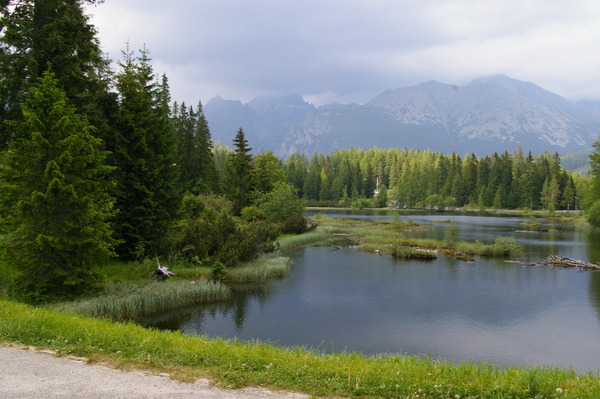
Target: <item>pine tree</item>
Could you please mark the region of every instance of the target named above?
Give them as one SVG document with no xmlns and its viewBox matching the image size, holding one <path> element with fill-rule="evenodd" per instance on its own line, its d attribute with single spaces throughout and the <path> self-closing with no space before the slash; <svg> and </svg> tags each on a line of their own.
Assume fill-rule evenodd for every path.
<svg viewBox="0 0 600 399">
<path fill-rule="evenodd" d="M 20 106 L 23 96 L 45 71 L 50 70 L 58 81 L 58 85 L 63 88 L 69 101 L 76 107 L 78 113 L 87 115 L 90 122 L 98 128 L 105 129 L 104 110 L 108 96 L 107 92 L 108 78 L 108 61 L 103 58 L 95 28 L 89 22 L 89 17 L 83 13 L 83 3 L 96 3 L 95 0 L 22 0 L 18 1 L 4 1 L 0 9 L 0 85 L 0 119 L 11 120 L 23 120 Z M 0 148 L 4 148 L 7 142 L 15 138 L 14 131 L 9 129 L 4 125 L 0 125 Z M 97 130 L 96 135 L 104 134 Z"/>
<path fill-rule="evenodd" d="M 106 178 L 111 170 L 105 163 L 107 153 L 101 150 L 101 141 L 92 135 L 92 128 L 85 117 L 77 114 L 75 108 L 69 104 L 66 95 L 52 74 L 47 73 L 29 91 L 22 106 L 23 119 L 10 125 L 20 132 L 21 139 L 13 141 L 2 159 L 0 170 L 1 193 L 0 207 L 13 229 L 7 251 L 11 261 L 19 267 L 18 286 L 25 297 L 36 302 L 54 299 L 70 299 L 79 295 L 101 290 L 103 277 L 93 269 L 111 255 L 113 241 L 108 221 L 112 207 L 112 200 L 107 193 L 110 184 Z"/>
<path fill-rule="evenodd" d="M 198 104 L 197 111 L 192 107 L 187 107 L 184 103 L 179 106 L 175 105 L 171 118 L 176 132 L 178 149 L 177 162 L 180 172 L 179 181 L 183 189 L 195 194 L 206 193 L 218 193 L 218 180 L 212 148 L 211 136 L 201 103 Z"/>
<path fill-rule="evenodd" d="M 169 119 L 169 93 L 166 78 L 158 83 L 150 65 L 147 50 L 141 50 L 139 58 L 134 58 L 131 53 L 125 52 L 125 59 L 120 65 L 121 69 L 117 76 L 116 88 L 119 94 L 119 103 L 115 134 L 108 147 L 112 152 L 111 160 L 118 168 L 117 172 L 116 207 L 118 211 L 114 221 L 114 226 L 117 236 L 122 242 L 117 248 L 117 252 L 122 259 L 138 259 L 157 253 L 157 246 L 163 237 L 179 207 L 182 191 L 177 183 L 178 171 L 176 164 L 176 145 L 175 134 Z"/>
<path fill-rule="evenodd" d="M 600 227 L 600 138 L 593 143 L 594 149 L 590 155 L 590 172 L 591 180 L 588 195 L 586 199 L 587 210 L 586 213 L 588 222 L 595 227 Z"/>
<path fill-rule="evenodd" d="M 235 147 L 234 152 L 230 154 L 225 173 L 224 185 L 223 190 L 226 194 L 227 198 L 232 201 L 234 214 L 239 214 L 244 207 L 250 204 L 250 195 L 252 187 L 252 177 L 253 173 L 252 156 L 249 152 L 253 149 L 248 146 L 248 142 L 245 138 L 244 130 L 240 127 L 233 141 Z"/>
</svg>

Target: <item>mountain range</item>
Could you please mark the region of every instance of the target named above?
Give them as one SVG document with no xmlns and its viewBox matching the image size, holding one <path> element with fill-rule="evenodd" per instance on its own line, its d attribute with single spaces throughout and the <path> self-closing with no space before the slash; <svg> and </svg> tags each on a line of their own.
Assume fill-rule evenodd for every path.
<svg viewBox="0 0 600 399">
<path fill-rule="evenodd" d="M 242 127 L 254 152 L 272 150 L 277 156 L 286 157 L 297 151 L 311 156 L 315 152 L 325 154 L 338 149 L 379 147 L 385 149 L 394 147 L 460 153 L 474 152 L 481 155 L 515 149 L 521 146 L 523 150 L 538 153 L 545 151 L 558 152 L 588 152 L 600 133 L 600 108 L 597 103 L 575 103 L 533 84 L 501 75 L 477 79 L 462 87 L 431 81 L 409 87 L 387 90 L 364 104 L 332 104 L 315 107 L 298 95 L 275 97 L 257 97 L 247 103 L 215 97 L 203 107 L 213 139 L 229 146 L 238 129 Z"/>
</svg>

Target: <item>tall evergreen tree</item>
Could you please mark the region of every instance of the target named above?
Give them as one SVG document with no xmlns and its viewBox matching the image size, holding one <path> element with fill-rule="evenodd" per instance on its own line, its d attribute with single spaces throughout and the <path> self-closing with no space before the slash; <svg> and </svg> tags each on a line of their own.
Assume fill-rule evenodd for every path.
<svg viewBox="0 0 600 399">
<path fill-rule="evenodd" d="M 117 179 L 116 202 L 117 214 L 114 221 L 117 236 L 122 242 L 117 248 L 117 252 L 122 259 L 139 259 L 145 256 L 155 254 L 158 242 L 162 239 L 180 204 L 181 190 L 177 183 L 178 171 L 176 164 L 176 140 L 169 116 L 169 97 L 168 86 L 165 78 L 158 82 L 149 63 L 148 53 L 144 49 L 136 59 L 126 51 L 124 61 L 119 64 L 121 69 L 117 75 L 116 87 L 119 95 L 119 103 L 115 134 L 110 143 L 109 148 L 112 152 L 111 160 L 118 169 L 116 175 Z"/>
<path fill-rule="evenodd" d="M 0 169 L 0 207 L 13 229 L 7 250 L 11 260 L 19 269 L 18 285 L 24 296 L 33 301 L 43 301 L 51 299 L 66 299 L 102 289 L 102 276 L 93 270 L 97 265 L 111 255 L 113 242 L 107 218 L 111 215 L 112 201 L 108 194 L 110 184 L 107 177 L 111 169 L 104 163 L 108 154 L 101 149 L 101 141 L 92 135 L 92 128 L 85 117 L 78 114 L 68 101 L 57 80 L 48 72 L 39 81 L 38 85 L 31 86 L 22 106 L 23 118 L 9 126 L 19 132 L 20 139 L 13 141 L 4 155 Z"/>
<path fill-rule="evenodd" d="M 87 115 L 90 122 L 98 128 L 105 128 L 104 107 L 108 100 L 107 88 L 108 61 L 103 58 L 100 48 L 95 29 L 83 11 L 83 4 L 97 2 L 94 0 L 16 0 L 3 2 L 0 6 L 0 103 L 0 119 L 11 120 L 22 120 L 20 106 L 23 96 L 45 71 L 50 70 L 58 81 L 58 86 L 63 88 L 67 97 L 76 108 L 79 113 Z M 14 138 L 15 131 L 0 124 L 0 148 L 4 148 L 7 142 Z M 97 136 L 104 133 L 96 131 Z"/>
<path fill-rule="evenodd" d="M 243 129 L 240 127 L 233 141 L 234 145 L 234 152 L 230 154 L 225 172 L 224 185 L 223 190 L 226 194 L 227 198 L 232 201 L 234 213 L 239 214 L 244 207 L 250 204 L 250 195 L 252 187 L 253 164 L 250 152 L 252 149 L 248 145 Z"/>
<path fill-rule="evenodd" d="M 597 228 L 600 227 L 600 138 L 593 143 L 594 149 L 590 155 L 590 164 L 591 172 L 590 170 L 591 181 L 586 202 L 587 211 L 586 211 L 588 223 Z"/>
<path fill-rule="evenodd" d="M 218 193 L 218 180 L 212 148 L 211 134 L 200 102 L 196 110 L 192 107 L 187 107 L 184 102 L 181 106 L 175 105 L 172 116 L 173 123 L 176 133 L 178 150 L 177 161 L 180 171 L 179 181 L 183 189 L 195 194 L 206 193 Z"/>
</svg>

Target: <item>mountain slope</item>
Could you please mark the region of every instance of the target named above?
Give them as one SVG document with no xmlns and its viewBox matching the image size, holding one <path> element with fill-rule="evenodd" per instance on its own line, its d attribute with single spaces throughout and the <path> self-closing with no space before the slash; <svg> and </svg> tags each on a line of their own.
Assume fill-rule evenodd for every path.
<svg viewBox="0 0 600 399">
<path fill-rule="evenodd" d="M 600 132 L 600 111 L 569 101 L 534 84 L 501 76 L 476 79 L 462 88 L 433 81 L 409 87 L 385 91 L 365 104 L 338 104 L 315 107 L 296 96 L 254 99 L 250 103 L 228 102 L 219 98 L 211 100 L 204 109 L 214 138 L 228 143 L 223 130 L 226 125 L 229 130 L 228 135 L 232 137 L 239 126 L 232 130 L 235 124 L 243 125 L 251 144 L 257 151 L 271 149 L 283 157 L 297 151 L 309 154 L 315 152 L 325 153 L 343 148 L 400 147 L 427 149 L 448 153 L 454 151 L 459 153 L 474 152 L 481 154 L 515 149 L 519 146 L 536 153 L 544 151 L 573 152 L 588 151 Z"/>
</svg>

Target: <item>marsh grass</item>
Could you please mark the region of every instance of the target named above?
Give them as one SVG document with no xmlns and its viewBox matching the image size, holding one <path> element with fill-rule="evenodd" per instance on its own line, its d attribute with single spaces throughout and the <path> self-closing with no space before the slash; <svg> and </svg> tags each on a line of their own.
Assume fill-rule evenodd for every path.
<svg viewBox="0 0 600 399">
<path fill-rule="evenodd" d="M 174 266 L 171 270 L 175 273 L 176 277 L 188 280 L 196 280 L 205 278 L 209 278 L 211 274 L 211 268 L 203 266 L 185 266 L 187 267 L 179 266 Z"/>
<path fill-rule="evenodd" d="M 499 236 L 493 244 L 486 244 L 479 241 L 473 242 L 467 242 L 461 241 L 457 243 L 455 248 L 456 252 L 473 255 L 496 257 L 517 256 L 523 253 L 523 247 L 519 244 L 511 237 Z"/>
<path fill-rule="evenodd" d="M 228 341 L 148 329 L 129 323 L 118 323 L 19 304 L 8 301 L 0 301 L 0 340 L 19 343 L 57 351 L 59 355 L 86 356 L 91 362 L 100 361 L 117 367 L 144 369 L 158 373 L 165 372 L 177 379 L 190 382 L 201 377 L 210 377 L 214 383 L 228 387 L 259 386 L 301 392 L 321 397 L 374 398 L 523 398 L 571 398 L 588 399 L 600 397 L 600 379 L 597 374 L 578 374 L 569 369 L 545 368 L 502 367 L 472 363 L 454 364 L 427 358 L 404 356 L 384 356 L 367 357 L 354 353 L 340 353 L 328 355 L 299 348 L 286 349 L 255 342 Z"/>
<path fill-rule="evenodd" d="M 320 245 L 332 239 L 332 235 L 341 232 L 340 228 L 338 227 L 326 225 L 327 226 L 320 226 L 315 230 L 300 235 L 284 237 L 279 239 L 279 251 L 282 252 L 296 248 L 312 245 Z"/>
<path fill-rule="evenodd" d="M 110 286 L 107 294 L 92 298 L 52 305 L 55 309 L 77 313 L 93 317 L 103 317 L 117 320 L 132 319 L 140 316 L 164 311 L 193 304 L 229 298 L 231 289 L 221 283 L 207 280 L 202 280 L 192 283 L 185 281 L 169 281 L 157 282 L 114 284 Z"/>
<path fill-rule="evenodd" d="M 228 272 L 226 278 L 229 281 L 243 282 L 258 281 L 266 281 L 271 279 L 284 277 L 290 273 L 292 262 L 291 258 L 280 256 L 264 255 L 253 261 L 245 263 L 237 267 L 228 269 Z"/>
</svg>

